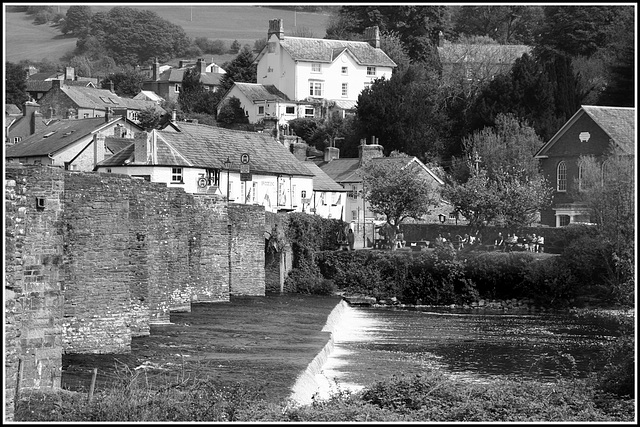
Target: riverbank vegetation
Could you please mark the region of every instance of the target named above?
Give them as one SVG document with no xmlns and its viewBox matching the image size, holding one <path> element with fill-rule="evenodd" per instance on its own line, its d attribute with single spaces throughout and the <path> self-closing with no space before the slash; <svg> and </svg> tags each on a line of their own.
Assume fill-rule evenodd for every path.
<svg viewBox="0 0 640 427">
<path fill-rule="evenodd" d="M 246 386 L 221 387 L 207 378 L 193 379 L 158 389 L 150 389 L 143 379 L 124 376 L 109 389 L 96 394 L 91 402 L 87 402 L 87 394 L 66 392 L 27 394 L 16 408 L 16 421 L 206 421 L 313 422 L 358 421 L 363 422 L 386 421 L 503 421 L 507 422 L 568 421 L 592 422 L 597 421 L 634 421 L 634 399 L 602 391 L 598 377 L 579 379 L 570 378 L 548 383 L 510 379 L 498 379 L 480 383 L 461 380 L 436 370 L 425 370 L 417 374 L 390 378 L 376 383 L 360 392 L 354 393 L 339 391 L 326 401 L 318 400 L 307 406 L 295 406 L 290 402 L 275 404 L 265 400 L 265 390 Z"/>
</svg>

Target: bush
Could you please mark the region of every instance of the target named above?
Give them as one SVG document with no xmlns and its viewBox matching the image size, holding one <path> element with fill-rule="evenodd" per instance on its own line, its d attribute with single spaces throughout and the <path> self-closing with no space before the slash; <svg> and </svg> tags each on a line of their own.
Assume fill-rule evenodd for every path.
<svg viewBox="0 0 640 427">
<path fill-rule="evenodd" d="M 635 370 L 635 360 L 634 317 L 619 317 L 620 324 L 621 336 L 608 346 L 606 350 L 607 364 L 602 372 L 598 375 L 598 388 L 604 392 L 613 394 L 620 397 L 631 398 L 635 398 L 635 389 L 636 385 Z"/>
<path fill-rule="evenodd" d="M 549 259 L 536 261 L 528 265 L 524 271 L 524 281 L 520 286 L 520 295 L 533 299 L 538 305 L 551 306 L 558 304 L 565 305 L 570 301 L 577 296 L 579 288 L 575 285 L 576 281 L 572 274 L 570 269 L 559 259 L 554 257 Z"/>
<path fill-rule="evenodd" d="M 336 291 L 336 287 L 333 281 L 326 279 L 320 274 L 319 269 L 314 265 L 306 264 L 304 265 L 292 270 L 285 280 L 285 288 L 288 292 L 292 292 L 304 294 L 327 295 L 331 295 Z"/>
</svg>

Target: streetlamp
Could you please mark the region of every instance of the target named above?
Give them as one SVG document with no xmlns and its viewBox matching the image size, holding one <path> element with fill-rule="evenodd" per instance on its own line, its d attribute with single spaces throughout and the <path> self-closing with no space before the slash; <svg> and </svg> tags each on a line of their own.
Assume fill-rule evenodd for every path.
<svg viewBox="0 0 640 427">
<path fill-rule="evenodd" d="M 438 216 L 441 223 L 444 224 L 446 221 L 446 216 L 443 214 L 439 214 Z"/>
<path fill-rule="evenodd" d="M 227 171 L 227 202 L 229 201 L 230 187 L 230 180 L 229 175 L 231 162 L 229 157 L 227 157 L 226 161 L 223 162 Z"/>
</svg>

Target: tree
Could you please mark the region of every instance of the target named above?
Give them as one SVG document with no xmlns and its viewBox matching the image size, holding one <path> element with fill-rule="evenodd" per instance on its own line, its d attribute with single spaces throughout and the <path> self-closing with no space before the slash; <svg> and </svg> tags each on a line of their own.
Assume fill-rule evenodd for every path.
<svg viewBox="0 0 640 427">
<path fill-rule="evenodd" d="M 437 156 L 442 150 L 441 132 L 446 126 L 446 118 L 438 107 L 438 77 L 420 65 L 412 65 L 393 74 L 390 79 L 381 78 L 376 80 L 370 88 L 366 88 L 359 94 L 356 111 L 359 133 L 365 137 L 372 136 L 379 138 L 387 153 L 395 150 L 418 157 L 422 161 Z"/>
<path fill-rule="evenodd" d="M 105 54 L 114 58 L 117 64 L 133 66 L 144 63 L 155 57 L 162 61 L 180 56 L 193 44 L 182 28 L 160 17 L 152 11 L 119 6 L 111 8 L 108 12 L 99 12 L 93 15 L 87 32 L 78 41 L 76 49 L 77 54 L 103 49 Z"/>
<path fill-rule="evenodd" d="M 468 181 L 462 184 L 455 182 L 445 185 L 441 192 L 442 198 L 451 203 L 455 210 L 464 216 L 473 231 L 481 229 L 496 218 L 500 212 L 500 199 L 496 182 L 488 178 L 487 173 L 484 169 L 479 170 L 471 169 L 472 174 Z"/>
<path fill-rule="evenodd" d="M 193 67 L 186 70 L 183 75 L 183 78 L 178 99 L 181 109 L 185 113 L 189 113 L 193 111 L 201 96 L 204 95 L 205 91 L 204 85 L 200 81 L 200 72 L 194 67 Z"/>
<path fill-rule="evenodd" d="M 238 40 L 234 40 L 231 44 L 229 51 L 229 53 L 237 54 L 240 51 L 241 45 Z"/>
<path fill-rule="evenodd" d="M 15 104 L 21 107 L 23 103 L 29 100 L 29 96 L 26 91 L 26 84 L 27 74 L 23 66 L 10 62 L 6 62 L 5 65 L 6 74 L 5 78 L 5 100 L 6 104 Z"/>
<path fill-rule="evenodd" d="M 471 36 L 476 35 L 489 37 L 497 41 L 501 44 L 521 44 L 532 45 L 538 32 L 544 16 L 542 7 L 538 6 L 495 5 L 491 6 L 463 6 L 455 7 L 453 19 L 454 24 L 453 29 L 454 34 Z"/>
<path fill-rule="evenodd" d="M 241 124 L 248 123 L 248 119 L 243 108 L 239 99 L 235 97 L 231 97 L 220 109 L 220 111 L 217 116 L 217 120 L 221 123 L 228 126 L 239 123 Z"/>
<path fill-rule="evenodd" d="M 465 183 L 454 183 L 446 187 L 443 194 L 469 221 L 471 226 L 475 228 L 492 221 L 505 224 L 511 228 L 518 228 L 529 225 L 536 220 L 538 211 L 549 204 L 551 196 L 551 189 L 539 171 L 537 161 L 533 156 L 544 143 L 531 127 L 514 116 L 499 114 L 496 119 L 496 126 L 477 131 L 463 141 L 464 150 L 471 178 Z"/>
<path fill-rule="evenodd" d="M 245 47 L 232 61 L 223 63 L 222 68 L 226 71 L 221 80 L 221 86 L 220 90 L 224 93 L 232 87 L 234 82 L 257 83 L 257 65 L 253 65 L 254 57 L 250 49 Z"/>
<path fill-rule="evenodd" d="M 69 67 L 73 67 L 75 71 L 75 75 L 81 77 L 92 77 L 92 64 L 86 56 L 74 56 L 69 60 L 68 65 Z"/>
<path fill-rule="evenodd" d="M 399 226 L 406 218 L 413 218 L 417 219 L 429 213 L 431 207 L 438 204 L 437 192 L 430 178 L 417 162 L 411 161 L 411 157 L 399 152 L 392 152 L 388 159 L 383 161 L 371 160 L 365 163 L 361 169 L 363 176 L 365 198 L 370 205 L 373 212 L 384 215 L 387 223 L 397 232 Z M 392 233 L 392 248 L 395 249 L 395 233 Z"/>
<path fill-rule="evenodd" d="M 151 107 L 147 107 L 139 112 L 139 118 L 140 126 L 144 128 L 145 132 L 155 128 L 158 128 L 161 118 L 160 114 L 155 108 Z"/>
<path fill-rule="evenodd" d="M 120 96 L 132 97 L 140 93 L 144 79 L 145 79 L 144 75 L 132 69 L 126 69 L 125 71 L 111 74 L 106 77 L 101 83 L 101 87 L 104 89 L 109 89 L 112 82 L 113 84 L 115 93 Z"/>
<path fill-rule="evenodd" d="M 93 13 L 92 12 L 90 6 L 80 5 L 71 5 L 66 13 L 64 22 L 61 27 L 61 32 L 66 35 L 70 34 L 77 37 L 84 35 L 88 31 Z"/>
</svg>

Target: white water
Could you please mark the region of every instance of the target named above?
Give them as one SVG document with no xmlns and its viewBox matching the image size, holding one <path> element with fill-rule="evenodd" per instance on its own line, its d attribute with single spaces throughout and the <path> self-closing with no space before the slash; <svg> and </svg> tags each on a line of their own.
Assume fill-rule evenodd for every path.
<svg viewBox="0 0 640 427">
<path fill-rule="evenodd" d="M 353 309 L 345 302 L 341 301 L 329 315 L 323 330 L 331 332 L 331 338 L 324 348 L 309 365 L 305 371 L 299 376 L 292 390 L 293 392 L 290 399 L 298 405 L 307 405 L 312 403 L 314 399 L 324 400 L 341 391 L 348 391 L 353 392 L 361 390 L 363 386 L 340 381 L 341 373 L 336 369 L 348 363 L 342 358 L 352 353 L 342 344 L 348 341 L 367 341 L 370 328 L 375 327 L 375 319 Z"/>
</svg>

